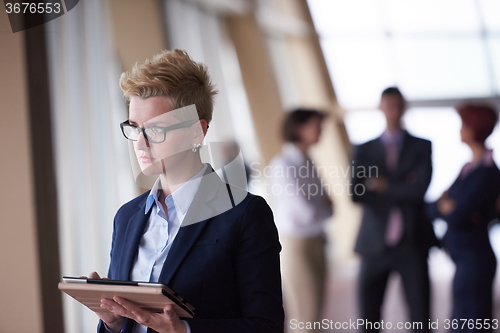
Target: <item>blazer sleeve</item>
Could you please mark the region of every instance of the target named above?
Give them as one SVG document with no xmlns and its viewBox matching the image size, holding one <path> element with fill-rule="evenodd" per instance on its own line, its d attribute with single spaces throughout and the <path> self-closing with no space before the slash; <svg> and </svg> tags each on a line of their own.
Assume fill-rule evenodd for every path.
<svg viewBox="0 0 500 333">
<path fill-rule="evenodd" d="M 112 242 L 110 254 L 110 266 L 108 270 L 107 278 L 111 279 L 115 279 L 115 277 L 113 273 L 115 269 L 116 268 L 112 267 L 112 263 L 114 262 L 113 257 L 113 252 L 114 254 L 116 235 L 118 226 L 117 225 L 117 219 L 118 219 L 120 215 L 121 209 L 120 209 L 114 219 L 113 225 Z M 112 331 L 108 329 L 104 322 L 100 319 L 99 320 L 97 328 L 97 333 L 113 333 Z M 123 327 L 122 330 L 123 332 Z"/>
<path fill-rule="evenodd" d="M 435 202 L 428 203 L 426 204 L 425 209 L 426 217 L 431 220 L 433 220 L 441 217 L 441 215 L 438 208 L 438 201 L 433 201 Z"/>
<path fill-rule="evenodd" d="M 367 189 L 365 183 L 370 173 L 370 166 L 366 159 L 367 151 L 369 148 L 366 144 L 365 144 L 354 147 L 352 156 L 353 164 L 351 183 L 351 190 L 353 202 L 378 205 L 385 199 L 381 195 Z"/>
<path fill-rule="evenodd" d="M 241 317 L 236 319 L 187 319 L 192 333 L 276 333 L 284 331 L 284 314 L 282 303 L 280 264 L 279 253 L 281 249 L 271 210 L 263 198 L 256 196 L 251 201 L 245 210 L 241 221 L 240 236 L 235 255 L 235 265 L 239 305 L 241 312 Z"/>
<path fill-rule="evenodd" d="M 102 320 L 99 320 L 98 326 L 97 328 L 97 332 L 100 333 L 113 333 L 112 331 L 108 329 Z"/>
<path fill-rule="evenodd" d="M 447 223 L 458 225 L 465 225 L 469 223 L 471 218 L 474 213 L 484 213 L 483 208 L 492 205 L 498 196 L 499 191 L 500 179 L 499 174 L 491 168 L 489 170 L 485 169 L 484 172 L 478 173 L 473 184 L 462 191 L 456 196 L 451 198 L 455 200 L 455 209 L 449 214 L 447 215 L 439 214 Z"/>
</svg>

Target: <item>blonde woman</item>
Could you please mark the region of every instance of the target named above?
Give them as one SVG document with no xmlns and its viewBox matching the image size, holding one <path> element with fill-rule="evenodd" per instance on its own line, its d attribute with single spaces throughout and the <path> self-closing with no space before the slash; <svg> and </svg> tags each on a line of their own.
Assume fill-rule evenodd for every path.
<svg viewBox="0 0 500 333">
<path fill-rule="evenodd" d="M 205 67 L 191 60 L 184 51 L 165 51 L 121 76 L 120 85 L 129 103 L 129 119 L 120 125 L 125 138 L 132 141 L 137 159 L 143 173 L 147 175 L 157 175 L 158 179 L 152 189 L 123 205 L 116 214 L 108 277 L 112 279 L 157 282 L 167 284 L 196 308 L 193 319 L 180 318 L 168 304 L 161 313 L 152 313 L 127 300 L 119 298 L 101 300 L 101 307 L 110 311 L 98 314 L 101 319 L 97 332 L 131 333 L 148 332 L 170 333 L 225 332 L 283 332 L 283 316 L 279 254 L 281 248 L 271 210 L 263 199 L 221 181 L 210 165 L 201 163 L 200 152 L 212 116 L 214 89 Z M 94 272 L 90 278 L 100 277 Z"/>
</svg>

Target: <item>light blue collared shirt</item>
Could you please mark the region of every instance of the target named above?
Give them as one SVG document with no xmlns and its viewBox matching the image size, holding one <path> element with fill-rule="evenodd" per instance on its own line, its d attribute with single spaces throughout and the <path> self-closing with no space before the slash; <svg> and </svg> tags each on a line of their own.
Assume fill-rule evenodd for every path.
<svg viewBox="0 0 500 333">
<path fill-rule="evenodd" d="M 165 202 L 168 214 L 167 215 L 159 201 L 159 194 L 161 184 L 159 178 L 155 183 L 146 201 L 145 214 L 151 213 L 146 225 L 145 230 L 140 242 L 139 247 L 138 254 L 135 260 L 131 275 L 131 281 L 158 282 L 163 266 L 176 236 L 199 187 L 204 173 L 208 165 L 204 164 L 203 168 L 194 176 L 166 198 Z M 147 333 L 147 327 L 140 325 L 135 325 L 132 333 Z M 183 321 L 187 329 L 187 333 L 191 333 L 189 325 L 186 321 Z"/>
</svg>

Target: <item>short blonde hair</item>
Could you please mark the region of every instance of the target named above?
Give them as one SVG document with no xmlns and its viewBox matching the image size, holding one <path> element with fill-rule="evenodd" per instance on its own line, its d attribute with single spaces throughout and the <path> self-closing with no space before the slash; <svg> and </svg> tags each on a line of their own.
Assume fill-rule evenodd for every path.
<svg viewBox="0 0 500 333">
<path fill-rule="evenodd" d="M 165 50 L 158 55 L 154 56 L 152 60 L 147 60 L 142 64 L 136 64 L 130 71 L 122 73 L 120 80 L 120 86 L 128 103 L 130 100 L 131 96 L 137 96 L 144 99 L 149 97 L 164 96 L 171 98 L 175 109 L 195 104 L 199 119 L 204 119 L 209 123 L 212 118 L 214 99 L 217 92 L 209 76 L 207 68 L 204 64 L 193 61 L 185 51 L 175 49 L 171 51 Z"/>
</svg>

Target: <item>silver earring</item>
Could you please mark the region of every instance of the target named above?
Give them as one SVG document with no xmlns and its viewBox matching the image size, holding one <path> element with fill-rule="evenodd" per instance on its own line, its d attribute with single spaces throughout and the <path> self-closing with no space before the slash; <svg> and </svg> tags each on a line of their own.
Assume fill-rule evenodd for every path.
<svg viewBox="0 0 500 333">
<path fill-rule="evenodd" d="M 201 143 L 196 143 L 198 144 L 194 144 L 192 150 L 195 154 L 198 150 L 199 149 L 203 146 L 202 145 Z"/>
</svg>

